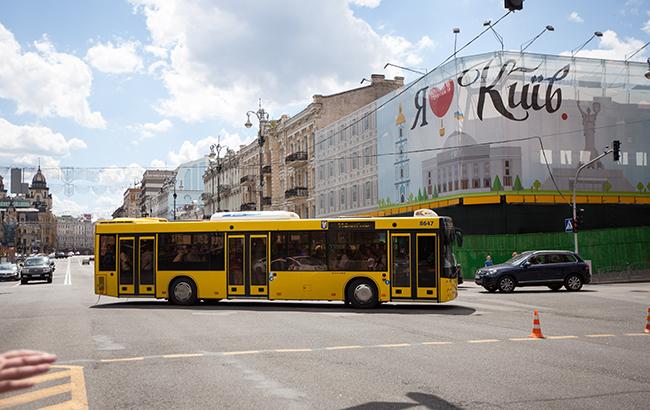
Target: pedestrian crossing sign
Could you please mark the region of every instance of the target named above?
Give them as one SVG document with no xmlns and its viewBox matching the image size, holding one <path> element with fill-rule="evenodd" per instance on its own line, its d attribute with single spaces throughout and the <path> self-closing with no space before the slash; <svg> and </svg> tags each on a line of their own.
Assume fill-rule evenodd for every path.
<svg viewBox="0 0 650 410">
<path fill-rule="evenodd" d="M 573 232 L 573 225 L 572 218 L 565 218 L 565 232 Z"/>
</svg>

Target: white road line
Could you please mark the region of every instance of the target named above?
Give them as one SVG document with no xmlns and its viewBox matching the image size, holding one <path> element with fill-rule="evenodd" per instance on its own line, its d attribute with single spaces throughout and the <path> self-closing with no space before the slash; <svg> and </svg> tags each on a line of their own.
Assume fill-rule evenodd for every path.
<svg viewBox="0 0 650 410">
<path fill-rule="evenodd" d="M 64 285 L 71 285 L 71 261 L 69 257 L 68 260 L 65 277 L 64 280 Z"/>
</svg>

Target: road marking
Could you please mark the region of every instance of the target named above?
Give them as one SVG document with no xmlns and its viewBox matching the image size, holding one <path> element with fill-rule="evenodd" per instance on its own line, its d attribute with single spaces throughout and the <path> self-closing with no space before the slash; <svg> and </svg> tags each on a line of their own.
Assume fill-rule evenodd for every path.
<svg viewBox="0 0 650 410">
<path fill-rule="evenodd" d="M 347 346 L 341 346 L 325 347 L 325 350 L 335 350 L 354 349 L 359 349 L 364 348 L 364 346 L 358 345 L 351 345 Z"/>
<path fill-rule="evenodd" d="M 100 362 L 108 363 L 115 362 L 120 362 L 139 361 L 144 360 L 144 357 L 132 357 L 130 358 L 126 358 L 106 359 L 101 359 Z"/>
<path fill-rule="evenodd" d="M 225 352 L 221 353 L 226 356 L 233 355 L 237 355 L 256 354 L 261 353 L 261 351 L 257 350 L 252 350 L 248 351 L 241 351 Z"/>
<path fill-rule="evenodd" d="M 623 335 L 628 336 L 650 336 L 650 333 L 626 333 Z"/>
<path fill-rule="evenodd" d="M 403 343 L 399 344 L 384 344 L 376 345 L 373 347 L 391 348 L 404 347 L 408 347 L 412 345 L 407 343 L 406 343 Z"/>
<path fill-rule="evenodd" d="M 556 340 L 573 339 L 578 339 L 578 336 L 568 335 L 564 335 L 566 336 L 548 336 L 547 339 L 552 340 Z"/>
<path fill-rule="evenodd" d="M 275 352 L 310 352 L 314 350 L 309 348 L 305 348 L 299 349 L 301 348 L 298 348 L 294 349 L 274 349 Z"/>
<path fill-rule="evenodd" d="M 453 342 L 441 341 L 432 341 L 428 342 L 423 342 L 420 344 L 425 345 L 449 345 L 453 344 Z"/>
<path fill-rule="evenodd" d="M 236 313 L 238 312 L 232 311 L 226 311 L 224 312 L 192 312 L 192 315 L 207 316 L 224 316 L 231 315 Z"/>
<path fill-rule="evenodd" d="M 540 341 L 545 339 L 537 338 L 523 337 L 519 337 L 517 338 L 510 338 L 507 340 L 514 341 Z"/>
<path fill-rule="evenodd" d="M 65 275 L 64 280 L 64 285 L 71 285 L 71 261 L 69 258 L 68 261 Z"/>
<path fill-rule="evenodd" d="M 588 335 L 585 335 L 585 337 L 592 338 L 612 337 L 615 337 L 615 335 L 613 334 L 592 334 Z"/>
<path fill-rule="evenodd" d="M 501 340 L 495 339 L 481 339 L 477 340 L 469 340 L 466 342 L 471 343 L 477 344 L 480 343 L 491 343 L 498 342 Z"/>
<path fill-rule="evenodd" d="M 204 356 L 204 354 L 198 353 L 191 353 L 189 354 L 172 354 L 164 355 L 161 357 L 166 358 L 179 358 L 196 357 L 200 357 Z"/>
<path fill-rule="evenodd" d="M 54 396 L 69 392 L 71 393 L 71 399 L 45 408 L 50 409 L 59 409 L 88 410 L 88 404 L 85 385 L 85 381 L 83 373 L 83 367 L 79 366 L 56 365 L 50 367 L 53 369 L 64 369 L 59 371 L 53 371 L 43 375 L 31 378 L 36 385 L 53 380 L 69 378 L 70 382 L 43 389 L 39 389 L 22 394 L 11 396 L 0 400 L 0 409 L 22 405 Z"/>
</svg>

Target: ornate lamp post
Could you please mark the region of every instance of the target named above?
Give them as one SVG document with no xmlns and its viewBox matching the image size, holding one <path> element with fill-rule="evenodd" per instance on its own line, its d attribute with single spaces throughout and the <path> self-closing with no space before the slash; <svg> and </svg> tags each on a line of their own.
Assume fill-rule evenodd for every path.
<svg viewBox="0 0 650 410">
<path fill-rule="evenodd" d="M 163 186 L 161 189 L 161 193 L 165 188 L 167 188 L 171 185 L 173 185 L 173 220 L 176 221 L 176 201 L 177 197 L 176 188 L 176 175 L 172 175 L 174 176 L 168 178 L 164 181 Z"/>
<path fill-rule="evenodd" d="M 261 98 L 259 102 L 259 107 L 257 112 L 249 111 L 246 113 L 247 117 L 246 123 L 244 124 L 246 128 L 251 128 L 252 124 L 250 120 L 250 115 L 252 114 L 256 116 L 259 122 L 258 136 L 259 152 L 259 171 L 260 175 L 259 192 L 259 204 L 260 202 L 259 210 L 263 210 L 263 200 L 264 194 L 263 190 L 264 186 L 263 171 L 263 151 L 264 139 L 263 130 L 269 118 L 269 114 L 261 107 Z"/>
<path fill-rule="evenodd" d="M 210 167 L 213 168 L 213 165 L 216 164 L 217 188 L 217 212 L 221 212 L 220 205 L 220 183 L 221 163 L 220 152 L 222 147 L 219 143 L 210 145 L 210 152 L 209 157 L 210 163 Z"/>
</svg>

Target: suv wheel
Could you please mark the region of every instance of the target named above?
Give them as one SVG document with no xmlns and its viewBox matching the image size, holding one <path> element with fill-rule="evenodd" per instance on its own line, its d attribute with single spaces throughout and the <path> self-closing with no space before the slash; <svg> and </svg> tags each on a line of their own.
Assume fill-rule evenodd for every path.
<svg viewBox="0 0 650 410">
<path fill-rule="evenodd" d="M 582 288 L 583 284 L 582 278 L 579 275 L 575 274 L 570 274 L 565 280 L 565 288 L 569 291 L 578 291 Z"/>
<path fill-rule="evenodd" d="M 513 292 L 516 285 L 514 279 L 510 276 L 506 275 L 501 278 L 498 282 L 498 289 L 502 292 L 506 293 L 510 293 Z"/>
</svg>

